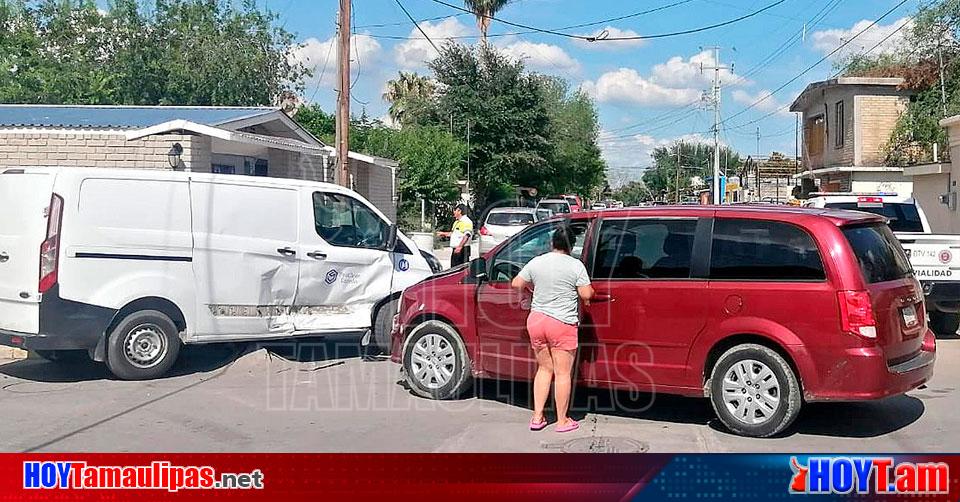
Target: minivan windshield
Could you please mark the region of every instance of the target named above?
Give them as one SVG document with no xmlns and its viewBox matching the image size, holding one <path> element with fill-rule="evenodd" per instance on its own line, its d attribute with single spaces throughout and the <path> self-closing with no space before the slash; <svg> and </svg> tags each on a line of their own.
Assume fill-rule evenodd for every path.
<svg viewBox="0 0 960 502">
<path fill-rule="evenodd" d="M 857 258 L 865 280 L 870 284 L 895 280 L 908 277 L 913 273 L 910 264 L 902 248 L 890 228 L 885 223 L 862 226 L 853 226 L 841 228 L 843 233 L 850 244 Z"/>
<path fill-rule="evenodd" d="M 531 224 L 535 222 L 534 214 L 526 212 L 493 212 L 488 215 L 486 223 L 490 225 L 503 226 L 523 226 Z"/>
<path fill-rule="evenodd" d="M 833 203 L 826 203 L 824 208 L 862 211 L 880 215 L 888 218 L 890 227 L 895 232 L 922 232 L 924 231 L 918 210 L 915 204 L 909 203 L 885 203 L 871 207 L 867 205 L 860 205 L 855 202 L 837 202 Z"/>
<path fill-rule="evenodd" d="M 538 209 L 547 209 L 552 210 L 555 214 L 562 213 L 571 213 L 569 204 L 565 203 L 557 202 L 543 202 L 538 205 Z"/>
</svg>

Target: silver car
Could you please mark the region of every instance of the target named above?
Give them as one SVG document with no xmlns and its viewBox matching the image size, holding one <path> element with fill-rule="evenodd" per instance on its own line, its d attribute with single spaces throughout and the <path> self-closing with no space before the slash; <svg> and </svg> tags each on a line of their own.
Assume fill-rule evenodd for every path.
<svg viewBox="0 0 960 502">
<path fill-rule="evenodd" d="M 527 226 L 542 219 L 541 214 L 535 208 L 515 207 L 493 208 L 487 215 L 479 232 L 479 250 L 482 255 L 495 247 L 508 238 L 518 233 Z"/>
</svg>

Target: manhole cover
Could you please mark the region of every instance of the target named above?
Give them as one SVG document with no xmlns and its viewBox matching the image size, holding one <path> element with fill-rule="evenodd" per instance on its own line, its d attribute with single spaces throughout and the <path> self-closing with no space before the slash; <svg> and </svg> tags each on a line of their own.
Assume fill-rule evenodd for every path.
<svg viewBox="0 0 960 502">
<path fill-rule="evenodd" d="M 645 443 L 628 438 L 613 436 L 597 436 L 593 437 L 586 437 L 573 439 L 566 442 L 544 445 L 545 448 L 556 448 L 565 453 L 643 453 L 649 451 L 649 445 Z"/>
</svg>

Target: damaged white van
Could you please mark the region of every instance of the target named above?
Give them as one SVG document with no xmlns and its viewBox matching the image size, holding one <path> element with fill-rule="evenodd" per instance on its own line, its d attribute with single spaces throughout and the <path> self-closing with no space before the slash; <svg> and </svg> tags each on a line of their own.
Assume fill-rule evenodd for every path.
<svg viewBox="0 0 960 502">
<path fill-rule="evenodd" d="M 272 178 L 131 169 L 7 168 L 0 171 L 0 344 L 22 347 L 52 359 L 84 350 L 122 379 L 147 379 L 162 375 L 174 363 L 182 343 L 265 340 L 295 336 L 352 333 L 372 335 L 372 343 L 387 348 L 396 299 L 405 287 L 420 281 L 439 268 L 439 262 L 400 233 L 380 211 L 353 191 L 331 184 Z"/>
</svg>

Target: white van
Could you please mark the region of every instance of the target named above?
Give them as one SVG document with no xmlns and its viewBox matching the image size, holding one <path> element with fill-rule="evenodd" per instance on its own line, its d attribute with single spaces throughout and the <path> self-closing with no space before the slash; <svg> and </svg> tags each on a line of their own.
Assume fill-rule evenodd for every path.
<svg viewBox="0 0 960 502">
<path fill-rule="evenodd" d="M 123 379 L 150 379 L 165 373 L 176 359 L 181 343 L 263 340 L 310 334 L 371 333 L 374 344 L 387 348 L 396 300 L 403 289 L 429 276 L 438 262 L 406 237 L 375 207 L 353 191 L 331 184 L 272 178 L 129 169 L 9 168 L 0 171 L 0 343 L 26 348 L 53 359 L 72 350 L 86 350 L 94 360 L 105 361 L 112 372 Z"/>
</svg>

